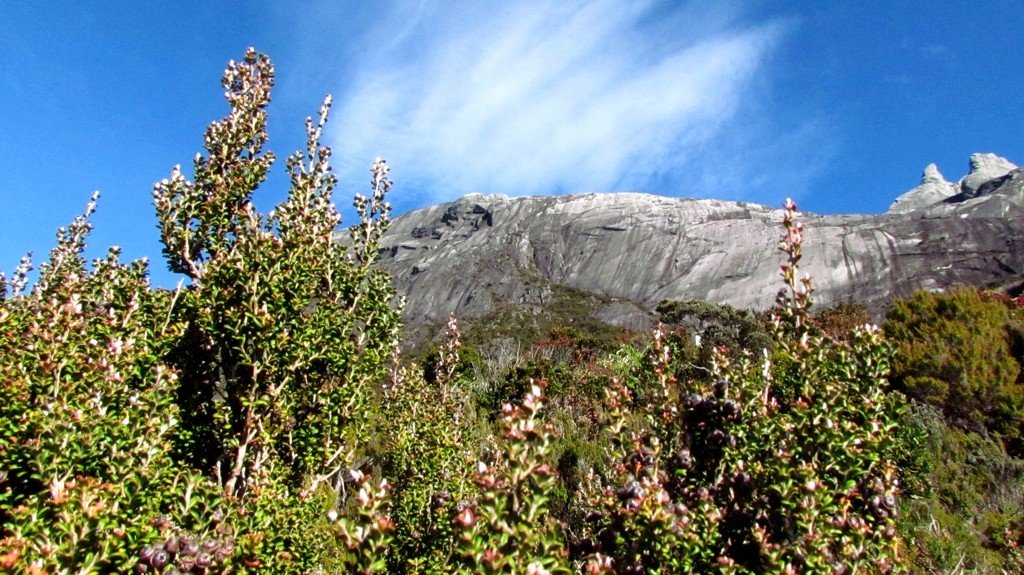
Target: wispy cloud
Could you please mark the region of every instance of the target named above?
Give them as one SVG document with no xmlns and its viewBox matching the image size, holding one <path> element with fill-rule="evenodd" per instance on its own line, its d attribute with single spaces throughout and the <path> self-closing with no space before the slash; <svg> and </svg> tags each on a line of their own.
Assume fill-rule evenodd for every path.
<svg viewBox="0 0 1024 575">
<path fill-rule="evenodd" d="M 757 95 L 756 75 L 787 27 L 779 21 L 740 24 L 737 12 L 721 5 L 601 1 L 586 2 L 543 2 L 442 4 L 441 8 L 412 4 L 396 5 L 364 29 L 363 45 L 372 48 L 351 56 L 363 61 L 337 94 L 330 138 L 344 173 L 362 175 L 368 158 L 379 155 L 388 159 L 402 188 L 434 202 L 474 191 L 522 194 L 650 189 L 664 183 L 703 182 L 710 174 L 677 175 L 698 158 L 716 156 L 715 150 L 735 147 L 729 136 L 738 107 Z"/>
</svg>

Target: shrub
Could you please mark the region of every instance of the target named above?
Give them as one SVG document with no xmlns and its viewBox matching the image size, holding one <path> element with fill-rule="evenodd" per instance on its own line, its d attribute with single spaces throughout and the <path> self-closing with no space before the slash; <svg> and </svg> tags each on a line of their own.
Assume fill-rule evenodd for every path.
<svg viewBox="0 0 1024 575">
<path fill-rule="evenodd" d="M 528 387 L 519 407 L 504 401 L 494 431 L 477 438 L 482 422 L 474 417 L 454 321 L 429 377 L 399 365 L 396 353 L 399 307 L 387 276 L 372 267 L 389 216 L 387 166 L 379 159 L 372 167 L 373 196 L 354 199 L 359 218 L 345 244 L 332 238 L 340 219 L 331 201 L 335 181 L 320 137 L 331 100 L 307 124 L 307 149 L 287 159 L 292 184 L 286 201 L 264 216 L 250 202 L 275 158 L 263 149 L 273 69 L 268 59 L 250 49 L 242 62 L 229 64 L 223 82 L 231 113 L 209 127 L 190 182 L 177 168 L 153 190 L 165 255 L 171 270 L 185 275 L 189 286 L 172 292 L 148 289 L 145 262 L 120 264 L 115 249 L 88 270 L 82 257 L 91 209 L 64 231 L 32 290 L 27 292 L 28 260 L 2 285 L 0 307 L 0 566 L 15 573 L 128 571 L 163 573 L 587 572 L 847 573 L 900 571 L 900 541 L 895 532 L 898 397 L 883 393 L 891 351 L 876 328 L 862 327 L 841 342 L 824 337 L 809 320 L 811 280 L 797 278 L 802 239 L 793 204 L 787 204 L 783 295 L 763 355 L 711 352 L 710 377 L 687 378 L 660 329 L 649 349 L 625 345 L 604 362 L 587 355 L 557 371 L 562 411 L 548 415 L 544 382 L 525 371 L 509 378 L 510 387 Z M 606 412 L 558 446 L 556 434 L 589 410 L 594 381 L 616 372 L 622 377 L 605 385 Z M 585 383 L 588 397 L 571 398 L 574 379 Z M 589 441 L 598 436 L 609 449 L 603 458 Z M 555 334 L 587 347 L 582 335 Z M 536 375 L 556 372 L 539 362 Z"/>
<path fill-rule="evenodd" d="M 218 528 L 228 528 L 217 490 L 196 473 L 177 464 L 172 455 L 177 412 L 172 400 L 177 374 L 160 360 L 181 332 L 179 325 L 168 321 L 168 313 L 175 304 L 174 294 L 148 290 L 145 261 L 121 264 L 115 247 L 88 272 L 82 253 L 90 226 L 88 218 L 95 206 L 95 196 L 84 214 L 58 233 L 57 242 L 33 289 L 25 294 L 30 262 L 26 257 L 8 285 L 0 286 L 0 347 L 0 475 L 0 565 L 14 573 L 64 571 L 95 573 L 130 570 L 140 559 L 137 553 L 164 537 L 187 533 L 194 538 L 231 537 L 230 531 L 215 534 Z"/>
<path fill-rule="evenodd" d="M 653 395 L 638 399 L 622 385 L 610 387 L 607 430 L 618 460 L 611 482 L 604 482 L 590 501 L 594 510 L 584 538 L 577 544 L 591 572 L 851 573 L 900 571 L 900 540 L 895 529 L 898 477 L 892 461 L 897 449 L 893 432 L 899 415 L 898 399 L 884 394 L 891 351 L 875 327 L 860 327 L 846 343 L 827 340 L 809 321 L 811 281 L 798 275 L 802 238 L 800 225 L 794 221 L 795 205 L 788 206 L 783 247 L 789 257 L 782 269 L 789 292 L 782 293 L 774 325 L 774 359 L 717 355 L 714 364 L 716 380 L 712 385 L 677 379 L 672 372 L 671 349 L 659 334 L 654 341 Z"/>
<path fill-rule="evenodd" d="M 494 458 L 490 463 L 481 462 L 473 480 L 481 492 L 475 501 L 460 502 L 456 509 L 455 521 L 461 529 L 459 542 L 455 549 L 455 573 L 571 573 L 562 525 L 550 513 L 548 505 L 557 480 L 551 457 L 551 427 L 537 417 L 544 405 L 543 382 L 535 382 L 518 408 L 506 404 L 503 410 Z"/>
<path fill-rule="evenodd" d="M 390 514 L 396 526 L 394 538 L 387 556 L 389 573 L 448 573 L 447 564 L 455 542 L 455 527 L 452 518 L 457 503 L 471 496 L 470 471 L 476 458 L 476 438 L 471 402 L 460 373 L 462 366 L 458 325 L 453 315 L 448 321 L 446 342 L 434 356 L 438 359 L 431 370 L 433 377 L 428 380 L 419 370 L 398 368 L 384 392 L 380 430 L 384 445 L 382 451 L 382 471 L 394 485 L 391 495 Z"/>
<path fill-rule="evenodd" d="M 0 363 L 3 369 L 0 469 L 4 470 L 0 512 L 4 525 L 0 550 L 5 566 L 21 571 L 219 570 L 295 573 L 327 568 L 369 573 L 381 567 L 375 553 L 385 544 L 390 525 L 383 513 L 388 490 L 370 486 L 361 471 L 350 475 L 359 497 L 346 499 L 346 477 L 369 440 L 375 386 L 386 370 L 396 345 L 399 312 L 388 277 L 371 266 L 389 216 L 387 166 L 380 160 L 373 165 L 373 196 L 354 199 L 360 221 L 352 227 L 349 247 L 332 240 L 340 218 L 330 200 L 335 181 L 328 162 L 330 150 L 318 144 L 331 100 L 325 102 L 316 121 L 307 120 L 307 149 L 286 161 L 292 184 L 287 199 L 266 217 L 256 211 L 250 199 L 275 158 L 264 151 L 266 111 L 275 74 L 268 58 L 250 49 L 242 62 L 230 63 L 222 81 L 232 111 L 206 130 L 206 155 L 196 155 L 192 182 L 177 169 L 153 191 L 168 267 L 190 279 L 190 285 L 173 293 L 148 289 L 145 262 L 119 264 L 116 249 L 88 273 L 81 255 L 89 225 L 85 215 L 58 234 L 58 245 L 31 292 L 24 294 L 29 263 L 23 263 L 11 281 L 11 295 L 0 304 Z M 336 526 L 327 522 L 340 512 Z"/>
<path fill-rule="evenodd" d="M 921 491 L 918 497 L 903 502 L 904 515 L 900 521 L 900 529 L 913 544 L 908 547 L 914 573 L 939 573 L 970 572 L 991 574 L 1024 572 L 1024 551 L 1020 548 L 1024 540 L 1024 462 L 1007 455 L 999 442 L 948 425 L 940 412 L 930 405 L 916 404 L 909 413 L 908 424 L 923 429 L 926 433 L 922 456 L 928 464 L 923 471 L 923 480 L 929 488 Z"/>
<path fill-rule="evenodd" d="M 655 308 L 663 323 L 683 328 L 700 338 L 702 349 L 711 349 L 723 346 L 740 350 L 758 350 L 771 347 L 771 335 L 768 328 L 760 317 L 748 310 L 741 310 L 726 304 L 720 304 L 699 300 L 664 300 Z"/>
<path fill-rule="evenodd" d="M 1024 424 L 1024 382 L 1021 369 L 1024 357 L 1019 352 L 1019 326 L 1024 314 L 1001 298 L 993 298 L 973 289 L 964 288 L 942 293 L 918 292 L 909 298 L 896 300 L 883 328 L 897 349 L 893 373 L 893 383 L 913 398 L 936 406 L 955 425 L 967 430 L 997 434 L 1012 452 L 1020 454 Z"/>
<path fill-rule="evenodd" d="M 867 310 L 863 305 L 855 302 L 839 302 L 814 314 L 814 321 L 826 335 L 834 339 L 841 339 L 847 337 L 854 332 L 857 327 L 872 323 Z"/>
</svg>

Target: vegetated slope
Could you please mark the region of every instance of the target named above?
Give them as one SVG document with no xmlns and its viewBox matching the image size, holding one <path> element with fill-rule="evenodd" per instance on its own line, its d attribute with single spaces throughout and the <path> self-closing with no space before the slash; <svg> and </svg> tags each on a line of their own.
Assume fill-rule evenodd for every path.
<svg viewBox="0 0 1024 575">
<path fill-rule="evenodd" d="M 777 246 L 781 211 L 758 204 L 707 199 L 680 199 L 633 193 L 514 198 L 475 194 L 397 217 L 383 239 L 381 265 L 393 274 L 397 290 L 410 298 L 404 318 L 414 326 L 439 322 L 452 312 L 468 320 L 505 312 L 539 314 L 556 299 L 558 287 L 593 294 L 597 303 L 587 310 L 588 319 L 640 330 L 650 326 L 652 309 L 662 300 L 705 300 L 760 310 L 773 304 L 777 287 Z M 974 154 L 970 173 L 958 182 L 947 182 L 933 165 L 926 168 L 921 185 L 901 196 L 885 215 L 802 215 L 806 230 L 804 270 L 815 279 L 817 305 L 856 300 L 878 313 L 894 296 L 907 296 L 919 289 L 933 290 L 961 284 L 1019 288 L 1024 267 L 1024 170 L 992 154 Z"/>
</svg>

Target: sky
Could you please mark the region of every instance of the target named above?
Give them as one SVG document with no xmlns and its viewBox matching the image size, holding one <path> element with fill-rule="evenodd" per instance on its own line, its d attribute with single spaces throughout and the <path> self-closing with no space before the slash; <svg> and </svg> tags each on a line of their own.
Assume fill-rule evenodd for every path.
<svg viewBox="0 0 1024 575">
<path fill-rule="evenodd" d="M 0 2 L 0 269 L 9 273 L 27 251 L 40 263 L 54 243 L 54 232 L 81 212 L 94 189 L 101 193 L 87 256 L 100 257 L 110 245 L 122 246 L 126 260 L 148 256 L 155 285 L 173 286 L 178 279 L 165 270 L 151 199 L 152 186 L 201 150 L 203 129 L 228 111 L 218 82 L 226 63 L 252 45 L 272 58 L 277 72 L 269 123 L 270 146 L 280 158 L 304 146 L 304 121 L 329 93 L 335 101 L 326 135 L 340 180 L 335 201 L 346 207 L 353 193 L 367 191 L 370 163 L 379 155 L 391 165 L 395 215 L 474 192 L 520 195 L 632 191 L 670 196 L 738 200 L 778 205 L 791 196 L 805 209 L 820 213 L 878 213 L 919 182 L 923 168 L 933 161 L 952 182 L 965 175 L 971 152 L 993 152 L 1024 165 L 1024 3 L 1018 0 L 682 1 L 520 1 L 90 2 Z M 258 208 L 268 211 L 288 194 L 283 160 L 255 197 Z"/>
</svg>

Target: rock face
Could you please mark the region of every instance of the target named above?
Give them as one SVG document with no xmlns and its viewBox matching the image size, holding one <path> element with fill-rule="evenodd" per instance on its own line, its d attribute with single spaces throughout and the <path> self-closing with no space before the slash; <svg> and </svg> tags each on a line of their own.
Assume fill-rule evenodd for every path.
<svg viewBox="0 0 1024 575">
<path fill-rule="evenodd" d="M 779 288 L 781 211 L 752 203 L 671 198 L 631 193 L 510 198 L 498 195 L 469 195 L 457 201 L 421 209 L 396 218 L 383 241 L 381 265 L 393 274 L 399 292 L 407 294 L 406 321 L 416 324 L 440 322 L 452 311 L 464 318 L 478 318 L 502 309 L 540 309 L 562 288 L 596 295 L 601 303 L 588 311 L 593 319 L 638 330 L 650 325 L 652 309 L 663 299 L 701 299 L 759 310 L 771 305 Z M 901 197 L 884 215 L 801 215 L 806 228 L 803 269 L 814 278 L 818 305 L 853 300 L 879 311 L 893 296 L 907 295 L 918 289 L 939 289 L 960 284 L 989 285 L 1019 281 L 1024 273 L 1024 169 L 1002 170 L 1011 164 L 975 154 L 971 172 L 959 185 L 947 182 L 933 165 L 926 168 L 922 184 Z"/>
</svg>

